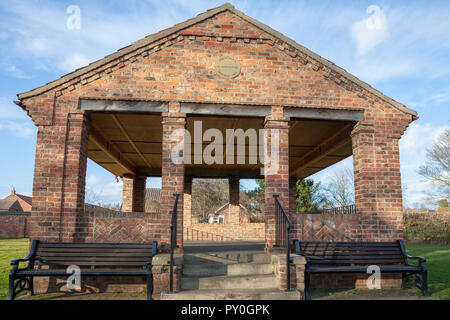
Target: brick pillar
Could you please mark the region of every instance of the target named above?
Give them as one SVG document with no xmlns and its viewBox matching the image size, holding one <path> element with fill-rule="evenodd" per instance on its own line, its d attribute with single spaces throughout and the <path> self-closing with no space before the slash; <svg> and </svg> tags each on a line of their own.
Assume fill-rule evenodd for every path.
<svg viewBox="0 0 450 320">
<path fill-rule="evenodd" d="M 183 198 L 184 192 L 184 164 L 181 159 L 172 159 L 172 156 L 183 156 L 183 150 L 179 150 L 178 152 L 174 152 L 178 146 L 183 145 L 184 138 L 184 134 L 175 135 L 175 131 L 181 129 L 185 129 L 185 114 L 180 113 L 180 104 L 172 101 L 169 105 L 169 112 L 162 114 L 162 126 L 163 130 L 162 141 L 162 179 L 161 202 L 161 217 L 156 232 L 160 234 L 159 242 L 169 244 L 170 242 L 170 233 L 171 213 L 173 209 L 175 199 L 174 194 L 179 194 L 178 208 L 177 241 L 178 246 L 182 248 L 183 240 L 183 208 L 184 202 Z"/>
<path fill-rule="evenodd" d="M 289 215 L 291 223 L 292 223 L 291 234 L 292 239 L 298 239 L 298 230 L 296 230 L 297 223 L 298 217 L 299 219 L 297 212 L 297 201 L 296 203 L 297 193 L 296 184 L 298 180 L 296 177 L 290 177 L 289 180 Z"/>
<path fill-rule="evenodd" d="M 275 223 L 274 200 L 273 195 L 279 195 L 279 201 L 283 208 L 285 213 L 289 215 L 289 144 L 289 129 L 288 118 L 284 117 L 283 107 L 277 106 L 273 106 L 271 116 L 266 117 L 264 127 L 266 130 L 265 154 L 269 156 L 265 160 L 264 170 L 265 188 L 265 205 L 266 215 L 265 219 L 266 229 L 266 250 L 271 251 L 275 245 L 276 233 Z"/>
<path fill-rule="evenodd" d="M 402 134 L 392 135 L 396 128 L 388 130 L 383 127 L 375 127 L 369 124 L 357 123 L 352 132 L 352 139 L 354 170 L 355 202 L 358 211 L 361 215 L 361 236 L 364 241 L 391 241 L 403 238 L 402 213 L 402 196 L 400 170 L 398 140 Z"/>
<path fill-rule="evenodd" d="M 77 231 L 82 219 L 84 207 L 88 139 L 88 119 L 84 113 L 70 113 L 57 118 L 52 125 L 43 125 L 38 127 L 33 188 L 33 203 L 30 227 L 30 234 L 32 239 L 39 239 L 45 241 L 62 241 L 69 242 L 78 240 Z"/>
<path fill-rule="evenodd" d="M 124 176 L 122 180 L 123 180 L 123 189 L 122 212 L 144 212 L 145 206 L 145 195 L 146 181 L 146 177 L 142 176 L 133 177 L 131 176 Z"/>
<path fill-rule="evenodd" d="M 147 177 L 145 176 L 136 176 L 134 180 L 135 185 L 134 190 L 134 212 L 144 212 L 145 210 L 145 203 L 146 183 Z"/>
<path fill-rule="evenodd" d="M 123 191 L 122 206 L 122 212 L 133 212 L 133 202 L 134 196 L 133 198 L 134 188 L 134 177 L 132 176 L 123 176 L 122 181 L 123 181 L 123 185 L 122 187 Z"/>
<path fill-rule="evenodd" d="M 230 221 L 226 221 L 224 222 L 228 224 L 239 225 L 240 223 L 240 209 L 239 180 L 238 178 L 229 178 L 229 209 L 228 220 Z"/>
<path fill-rule="evenodd" d="M 192 177 L 185 177 L 184 184 L 184 196 L 183 217 L 183 225 L 188 227 L 192 225 L 192 214 L 191 210 L 192 206 Z"/>
</svg>

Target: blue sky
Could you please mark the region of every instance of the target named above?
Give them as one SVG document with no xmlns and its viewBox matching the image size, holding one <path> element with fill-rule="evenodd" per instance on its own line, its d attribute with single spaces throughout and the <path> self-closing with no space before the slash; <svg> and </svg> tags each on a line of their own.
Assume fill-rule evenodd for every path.
<svg viewBox="0 0 450 320">
<path fill-rule="evenodd" d="M 402 181 L 406 189 L 406 204 L 421 203 L 426 192 L 434 187 L 417 175 L 417 169 L 425 160 L 425 150 L 450 124 L 450 1 L 347 1 L 232 1 L 236 8 L 268 25 L 340 66 L 387 95 L 418 111 L 420 119 L 411 125 L 400 141 Z M 36 137 L 36 127 L 23 111 L 12 103 L 18 93 L 37 87 L 115 51 L 147 35 L 176 24 L 223 3 L 216 1 L 130 1 L 20 1 L 2 0 L 0 4 L 0 166 L 0 197 L 6 196 L 14 185 L 18 192 L 31 195 Z M 120 201 L 121 184 L 115 182 L 113 176 L 89 160 L 87 178 L 89 190 L 95 190 L 96 198 L 105 203 Z M 81 28 L 73 30 L 66 28 L 69 5 L 77 5 L 81 10 Z M 352 158 L 348 159 L 312 177 L 325 183 L 333 172 L 352 165 Z M 243 181 L 243 188 L 253 187 L 252 181 Z M 158 186 L 159 180 L 149 180 L 148 185 Z"/>
</svg>

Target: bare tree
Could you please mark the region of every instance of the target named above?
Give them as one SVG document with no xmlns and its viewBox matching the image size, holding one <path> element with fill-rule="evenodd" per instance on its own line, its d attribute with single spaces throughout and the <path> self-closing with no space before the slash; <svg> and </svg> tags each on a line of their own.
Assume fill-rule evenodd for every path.
<svg viewBox="0 0 450 320">
<path fill-rule="evenodd" d="M 227 180 L 223 179 L 194 179 L 192 187 L 192 213 L 193 217 L 198 216 L 202 218 L 207 218 L 208 214 L 213 212 L 220 207 L 224 205 L 229 202 L 228 184 Z"/>
<path fill-rule="evenodd" d="M 441 198 L 450 199 L 450 129 L 447 129 L 438 139 L 436 143 L 429 149 L 427 149 L 427 162 L 419 168 L 419 174 L 427 179 L 437 186 L 437 190 L 434 194 L 430 194 L 434 199 Z"/>
<path fill-rule="evenodd" d="M 326 203 L 325 207 L 336 207 L 345 206 L 349 205 L 354 204 L 354 184 L 353 171 L 348 168 L 344 168 L 334 173 L 328 180 L 323 187 L 323 191 L 326 199 Z"/>
<path fill-rule="evenodd" d="M 96 205 L 98 204 L 100 200 L 100 196 L 101 192 L 97 192 L 97 191 L 90 187 L 86 186 L 85 193 L 85 203 Z"/>
</svg>

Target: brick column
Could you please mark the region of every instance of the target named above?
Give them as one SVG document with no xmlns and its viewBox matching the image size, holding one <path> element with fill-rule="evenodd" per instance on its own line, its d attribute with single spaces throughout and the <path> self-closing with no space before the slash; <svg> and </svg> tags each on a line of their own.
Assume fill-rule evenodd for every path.
<svg viewBox="0 0 450 320">
<path fill-rule="evenodd" d="M 122 178 L 123 182 L 123 189 L 122 212 L 144 212 L 145 206 L 145 195 L 146 181 L 146 177 L 142 176 L 133 177 L 131 176 L 125 176 Z"/>
<path fill-rule="evenodd" d="M 191 210 L 192 206 L 192 177 L 185 177 L 184 184 L 184 196 L 183 217 L 183 225 L 188 227 L 192 225 L 192 214 Z"/>
<path fill-rule="evenodd" d="M 239 180 L 238 178 L 229 178 L 229 209 L 228 220 L 230 221 L 226 221 L 224 222 L 228 224 L 239 225 L 240 223 L 240 209 Z"/>
<path fill-rule="evenodd" d="M 30 227 L 31 238 L 46 241 L 64 241 L 69 242 L 78 240 L 77 231 L 82 219 L 84 208 L 86 173 L 88 141 L 88 119 L 84 113 L 69 113 L 64 116 L 58 117 L 52 125 L 42 125 L 38 126 L 33 189 L 33 203 Z"/>
<path fill-rule="evenodd" d="M 135 185 L 134 190 L 134 212 L 144 212 L 145 210 L 145 203 L 146 183 L 147 177 L 145 176 L 136 176 L 134 180 Z"/>
<path fill-rule="evenodd" d="M 294 177 L 290 177 L 289 180 L 289 216 L 290 218 L 294 218 L 296 214 L 297 210 L 297 201 L 296 203 L 297 193 L 296 184 L 298 180 L 298 179 Z"/>
<path fill-rule="evenodd" d="M 180 104 L 172 101 L 169 105 L 169 112 L 161 114 L 163 118 L 162 123 L 163 132 L 162 139 L 162 179 L 161 202 L 161 217 L 156 232 L 160 234 L 160 239 L 157 240 L 168 245 L 170 242 L 170 233 L 171 213 L 173 209 L 175 199 L 174 194 L 179 194 L 178 209 L 178 227 L 177 242 L 178 246 L 182 247 L 183 239 L 183 208 L 184 202 L 183 198 L 184 192 L 184 164 L 181 159 L 179 162 L 171 157 L 183 156 L 183 150 L 179 150 L 178 152 L 174 152 L 178 146 L 183 145 L 184 135 L 176 135 L 175 131 L 181 129 L 185 129 L 185 114 L 180 113 Z"/>
<path fill-rule="evenodd" d="M 266 117 L 264 127 L 266 130 L 265 154 L 268 156 L 265 160 L 264 170 L 265 188 L 265 205 L 266 215 L 265 219 L 266 229 L 266 251 L 272 251 L 275 244 L 276 234 L 275 223 L 274 200 L 273 195 L 279 195 L 279 201 L 287 215 L 289 215 L 289 144 L 289 129 L 288 118 L 284 117 L 283 107 L 277 106 L 273 106 L 271 116 Z"/>
<path fill-rule="evenodd" d="M 352 134 L 352 140 L 354 167 L 355 201 L 357 209 L 361 216 L 361 236 L 364 241 L 390 241 L 402 238 L 402 196 L 400 170 L 398 140 L 402 134 L 392 135 L 397 130 L 383 127 L 375 127 L 370 124 L 358 123 L 354 128 Z M 400 127 L 399 132 L 403 133 L 404 127 Z"/>
<path fill-rule="evenodd" d="M 290 177 L 289 180 L 289 217 L 292 224 L 291 231 L 291 235 L 292 239 L 299 239 L 298 230 L 296 229 L 298 218 L 299 218 L 297 212 L 297 201 L 296 203 L 297 193 L 296 184 L 298 180 L 296 177 Z"/>
</svg>

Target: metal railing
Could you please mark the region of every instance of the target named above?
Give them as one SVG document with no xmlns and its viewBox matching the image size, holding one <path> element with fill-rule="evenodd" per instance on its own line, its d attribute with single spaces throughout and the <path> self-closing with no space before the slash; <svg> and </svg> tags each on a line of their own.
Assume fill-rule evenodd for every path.
<svg viewBox="0 0 450 320">
<path fill-rule="evenodd" d="M 330 214 L 356 214 L 356 206 L 354 203 L 353 205 L 349 205 L 340 207 L 337 207 L 325 209 L 324 208 L 323 213 Z"/>
<path fill-rule="evenodd" d="M 169 273 L 170 271 L 169 280 L 169 288 L 170 292 L 173 292 L 173 276 L 174 256 L 173 258 L 174 250 L 177 245 L 177 207 L 179 196 L 179 194 L 174 194 L 175 198 L 174 206 L 172 212 L 171 222 L 170 229 L 171 234 L 170 237 L 170 264 Z"/>
<path fill-rule="evenodd" d="M 276 237 L 275 246 L 286 249 L 286 264 L 287 286 L 287 291 L 290 291 L 291 287 L 291 283 L 290 278 L 291 278 L 290 271 L 290 266 L 291 262 L 290 255 L 290 235 L 291 223 L 288 217 L 284 211 L 278 199 L 279 195 L 274 195 L 275 207 L 275 229 Z"/>
<path fill-rule="evenodd" d="M 184 239 L 188 241 L 209 241 L 207 240 L 216 241 L 232 241 L 237 239 L 224 235 L 197 229 L 185 226 L 184 228 L 183 226 L 184 235 Z"/>
<path fill-rule="evenodd" d="M 300 214 L 339 214 L 344 215 L 348 214 L 348 215 L 357 213 L 357 209 L 355 203 L 351 205 L 343 206 L 339 207 L 335 207 L 323 209 L 319 209 L 314 211 L 310 211 L 300 212 Z"/>
</svg>

